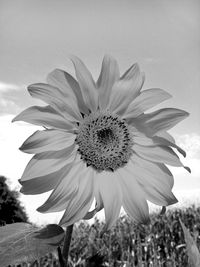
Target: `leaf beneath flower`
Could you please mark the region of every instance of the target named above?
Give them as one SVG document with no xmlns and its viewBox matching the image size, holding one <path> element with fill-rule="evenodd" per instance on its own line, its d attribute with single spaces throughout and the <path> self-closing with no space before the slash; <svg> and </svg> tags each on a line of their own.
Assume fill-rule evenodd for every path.
<svg viewBox="0 0 200 267">
<path fill-rule="evenodd" d="M 55 250 L 63 240 L 64 236 L 64 230 L 59 226 L 55 224 L 50 224 L 43 228 L 42 229 L 27 223 L 15 223 L 13 224 L 9 224 L 0 228 L 0 267 L 4 267 L 9 265 L 18 264 L 25 262 L 32 262 L 40 258 L 46 254 L 51 252 Z"/>
</svg>

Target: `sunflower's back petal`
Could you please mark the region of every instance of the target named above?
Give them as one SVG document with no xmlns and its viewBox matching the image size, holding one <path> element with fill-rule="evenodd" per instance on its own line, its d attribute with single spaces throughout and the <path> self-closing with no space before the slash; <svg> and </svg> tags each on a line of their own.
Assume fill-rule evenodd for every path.
<svg viewBox="0 0 200 267">
<path fill-rule="evenodd" d="M 142 159 L 136 155 L 133 155 L 128 165 L 129 165 L 130 170 L 132 170 L 134 179 L 136 179 L 141 188 L 145 195 L 146 199 L 156 204 L 161 206 L 165 206 L 173 204 L 177 202 L 177 200 L 171 191 L 172 187 L 173 187 L 174 181 L 172 174 L 168 171 L 166 172 L 167 168 L 164 164 L 154 163 Z"/>
<path fill-rule="evenodd" d="M 161 109 L 148 114 L 141 115 L 141 116 L 139 119 L 150 129 L 151 129 L 152 134 L 156 134 L 160 132 L 161 131 L 167 131 L 189 115 L 189 113 L 183 110 L 172 108 L 163 108 L 165 109 Z"/>
<path fill-rule="evenodd" d="M 172 189 L 174 184 L 174 180 L 173 176 L 171 172 L 168 168 L 164 163 L 152 162 L 148 160 L 146 160 L 142 158 L 136 154 L 133 154 L 131 158 L 130 165 L 132 161 L 133 166 L 134 164 L 134 168 L 136 167 L 141 169 L 140 174 L 142 178 L 143 170 L 147 177 L 149 174 L 150 178 L 152 175 L 153 179 L 156 179 L 160 184 L 161 187 L 162 185 L 170 188 L 171 189 Z M 151 183 L 150 181 L 149 179 L 149 183 Z"/>
<path fill-rule="evenodd" d="M 76 129 L 78 129 L 72 123 L 64 118 L 58 113 L 50 106 L 33 106 L 23 111 L 15 117 L 12 121 L 13 122 L 18 121 L 22 121 L 36 125 L 49 127 L 52 128 L 60 129 L 72 132 Z"/>
<path fill-rule="evenodd" d="M 104 109 L 107 107 L 109 100 L 111 92 L 112 87 L 114 83 L 118 80 L 120 75 L 119 72 L 119 68 L 117 62 L 113 57 L 106 55 L 105 54 L 102 64 L 101 72 L 97 82 L 97 86 L 99 91 L 99 105 L 100 109 Z"/>
<path fill-rule="evenodd" d="M 73 145 L 68 148 L 58 151 L 53 151 L 40 153 L 35 155 L 29 162 L 26 167 L 22 176 L 21 181 L 25 181 L 30 179 L 35 178 L 49 174 L 59 170 L 67 164 L 73 161 L 76 154 L 76 152 L 75 145 Z"/>
<path fill-rule="evenodd" d="M 37 131 L 33 134 L 24 142 L 20 148 L 23 152 L 34 154 L 40 153 L 48 151 L 56 151 L 64 149 L 70 146 L 74 143 L 75 139 L 76 136 L 74 134 L 64 131 L 63 131 L 48 129 L 49 130 Z"/>
<path fill-rule="evenodd" d="M 76 195 L 69 203 L 66 208 L 66 210 L 64 214 L 59 223 L 61 225 L 68 226 L 84 218 L 84 217 L 90 208 L 92 204 L 94 197 L 94 187 L 93 183 L 94 177 L 94 170 L 91 168 L 87 168 L 84 176 L 81 175 L 79 178 L 79 187 L 78 191 Z"/>
<path fill-rule="evenodd" d="M 157 136 L 155 136 L 152 138 L 155 144 L 167 146 L 173 147 L 177 149 L 177 151 L 185 157 L 186 157 L 186 152 L 173 142 L 171 142 L 164 138 Z"/>
<path fill-rule="evenodd" d="M 163 131 L 158 133 L 155 135 L 163 138 L 164 138 L 170 142 L 175 144 L 175 140 L 173 136 L 167 132 L 165 131 Z"/>
<path fill-rule="evenodd" d="M 48 83 L 62 90 L 63 93 L 68 99 L 69 102 L 71 98 L 76 98 L 77 103 L 80 111 L 84 114 L 88 114 L 88 109 L 85 104 L 83 99 L 80 87 L 77 81 L 68 73 L 64 71 L 59 69 L 56 69 L 50 73 L 47 77 L 47 79 Z M 70 98 L 67 96 L 70 95 Z"/>
<path fill-rule="evenodd" d="M 136 144 L 134 144 L 133 149 L 138 155 L 147 160 L 154 162 L 158 162 L 167 164 L 172 166 L 183 167 L 183 165 L 180 160 L 179 158 L 173 150 L 169 147 L 162 146 L 158 145 L 156 146 L 144 146 Z"/>
<path fill-rule="evenodd" d="M 86 168 L 85 164 L 81 161 L 79 157 L 76 157 L 76 158 L 71 169 L 70 170 L 60 182 L 53 191 L 45 203 L 37 209 L 38 211 L 43 213 L 50 212 L 54 212 L 61 211 L 70 207 L 70 203 L 71 203 L 75 201 L 80 197 L 80 193 L 83 198 L 84 193 L 87 189 L 87 187 L 90 188 L 91 184 L 88 183 L 89 180 L 87 179 L 88 175 L 90 177 L 88 174 L 88 168 Z M 79 205 L 83 204 L 84 203 L 79 203 Z M 81 186 L 81 191 L 80 188 L 80 184 Z M 92 190 L 89 191 L 93 192 Z"/>
<path fill-rule="evenodd" d="M 119 169 L 120 175 L 120 181 L 121 187 L 123 194 L 123 206 L 128 215 L 136 222 L 138 223 L 142 223 L 146 224 L 150 222 L 149 216 L 149 212 L 148 205 L 140 186 L 139 186 L 137 182 L 134 178 L 133 175 L 133 171 L 129 169 L 127 165 L 123 168 Z"/>
<path fill-rule="evenodd" d="M 117 81 L 115 83 L 112 88 L 110 99 L 108 106 L 108 107 L 111 111 L 116 113 L 120 115 L 124 114 L 123 113 L 127 108 L 130 103 L 138 96 L 141 89 L 143 85 L 145 77 L 143 72 L 142 74 L 137 63 L 136 63 Z"/>
<path fill-rule="evenodd" d="M 79 111 L 75 97 L 73 98 L 69 93 L 68 96 L 64 95 L 60 89 L 51 85 L 43 83 L 37 83 L 28 86 L 28 90 L 31 96 L 38 99 L 42 100 L 46 103 L 53 107 L 57 112 L 61 114 L 67 119 L 71 121 L 78 121 L 78 122 L 82 120 L 82 117 Z"/>
<path fill-rule="evenodd" d="M 29 180 L 23 181 L 20 179 L 19 181 L 22 186 L 22 187 L 20 190 L 21 193 L 26 194 L 32 195 L 39 194 L 50 191 L 50 190 L 54 189 L 63 177 L 63 175 L 66 175 L 70 169 L 72 165 L 71 163 L 67 165 L 66 165 L 62 168 L 59 170 L 49 174 L 31 179 Z"/>
<path fill-rule="evenodd" d="M 117 171 L 114 172 L 114 173 L 106 171 L 102 171 L 104 172 L 98 173 L 96 174 L 95 181 L 96 192 L 100 192 L 99 193 L 102 199 L 104 208 L 105 210 L 105 216 L 106 222 L 105 231 L 107 228 L 107 230 L 111 228 L 115 223 L 119 216 L 120 211 L 122 204 L 122 193 L 118 180 L 121 177 L 117 177 Z"/>
<path fill-rule="evenodd" d="M 167 135 L 167 133 L 156 136 L 148 137 L 146 134 L 139 131 L 136 128 L 132 127 L 133 142 L 140 145 L 145 146 L 153 146 L 158 145 L 163 146 L 176 148 L 180 154 L 181 153 L 184 157 L 186 156 L 186 152 L 178 146 L 175 144 L 175 140 L 169 135 Z"/>
<path fill-rule="evenodd" d="M 155 88 L 151 89 L 150 89 L 142 91 L 129 105 L 125 113 L 122 117 L 126 119 L 128 118 L 132 118 L 136 117 L 140 115 L 145 111 L 164 101 L 165 100 L 169 99 L 171 96 L 170 94 L 161 89 Z"/>
<path fill-rule="evenodd" d="M 94 81 L 91 74 L 87 68 L 84 64 L 78 57 L 72 56 L 71 59 L 74 65 L 77 79 L 79 83 L 80 87 L 83 97 L 85 103 L 88 108 L 92 111 L 96 111 L 98 106 L 98 94 L 95 82 Z"/>
<path fill-rule="evenodd" d="M 144 192 L 147 199 L 148 200 L 153 203 L 160 206 L 167 206 L 172 205 L 178 202 L 177 198 L 174 195 L 168 188 L 164 188 L 166 189 L 162 191 L 158 190 L 160 189 L 156 187 L 147 188 L 149 187 L 143 187 L 141 184 L 142 189 Z"/>
<path fill-rule="evenodd" d="M 81 166 L 82 168 L 81 162 L 79 157 L 76 157 L 74 160 L 70 169 L 63 177 L 54 189 L 44 204 L 37 209 L 38 211 L 43 213 L 50 212 L 60 211 L 64 210 L 67 206 L 71 199 L 75 197 L 78 191 L 78 179 L 81 172 Z"/>
<path fill-rule="evenodd" d="M 84 217 L 83 219 L 88 220 L 94 217 L 94 215 L 98 212 L 103 209 L 104 205 L 103 207 L 103 201 L 100 193 L 98 188 L 96 187 L 99 185 L 95 185 L 95 187 L 94 191 L 96 203 L 95 208 L 91 211 L 87 212 L 87 213 Z"/>
</svg>

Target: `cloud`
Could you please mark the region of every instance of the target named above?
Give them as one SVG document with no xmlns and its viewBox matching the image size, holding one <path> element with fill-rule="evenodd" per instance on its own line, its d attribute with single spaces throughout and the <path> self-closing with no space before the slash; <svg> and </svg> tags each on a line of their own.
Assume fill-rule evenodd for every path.
<svg viewBox="0 0 200 267">
<path fill-rule="evenodd" d="M 7 83 L 3 83 L 5 82 L 0 81 L 0 92 L 4 92 L 10 90 L 16 90 L 20 89 L 20 86 L 13 84 Z"/>
<path fill-rule="evenodd" d="M 186 158 L 180 157 L 181 162 L 186 166 L 190 167 L 191 171 L 191 175 L 183 168 L 169 167 L 174 176 L 174 186 L 173 190 L 180 202 L 179 205 L 185 205 L 186 202 L 190 203 L 192 202 L 196 203 L 196 202 L 200 201 L 199 195 L 200 189 L 200 167 L 199 169 L 200 163 L 200 135 L 197 133 L 189 133 L 191 134 L 176 135 L 175 138 L 178 145 L 186 151 Z"/>
<path fill-rule="evenodd" d="M 16 114 L 20 112 L 24 109 L 30 106 L 35 105 L 41 105 L 41 101 L 32 98 L 28 93 L 24 85 L 20 86 L 14 84 L 6 83 L 0 81 L 0 115 L 12 114 Z"/>
<path fill-rule="evenodd" d="M 200 159 L 200 135 L 196 133 L 190 133 L 192 134 L 187 134 L 181 135 L 176 137 L 177 144 L 181 147 L 186 151 L 188 157 L 193 159 L 196 158 Z"/>
</svg>

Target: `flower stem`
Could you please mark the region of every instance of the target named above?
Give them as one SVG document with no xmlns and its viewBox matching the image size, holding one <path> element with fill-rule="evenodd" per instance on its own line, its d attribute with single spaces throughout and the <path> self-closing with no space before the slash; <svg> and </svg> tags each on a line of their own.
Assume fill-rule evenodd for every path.
<svg viewBox="0 0 200 267">
<path fill-rule="evenodd" d="M 74 224 L 70 225 L 66 228 L 66 232 L 64 240 L 63 250 L 62 253 L 65 264 L 65 267 L 69 266 L 68 265 L 68 259 L 69 251 L 71 240 L 73 229 L 73 225 Z"/>
<path fill-rule="evenodd" d="M 60 265 L 60 267 L 65 267 L 65 263 L 62 255 L 61 249 L 59 246 L 57 249 L 58 253 L 58 257 Z"/>
</svg>

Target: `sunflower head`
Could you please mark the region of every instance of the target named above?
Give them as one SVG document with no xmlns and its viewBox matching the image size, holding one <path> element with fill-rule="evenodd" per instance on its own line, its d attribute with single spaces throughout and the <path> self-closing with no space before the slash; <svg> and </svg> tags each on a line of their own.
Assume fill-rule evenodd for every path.
<svg viewBox="0 0 200 267">
<path fill-rule="evenodd" d="M 25 152 L 34 155 L 26 167 L 20 181 L 22 186 L 21 191 L 25 194 L 38 194 L 52 190 L 51 194 L 45 203 L 37 209 L 42 212 L 65 211 L 60 224 L 67 226 L 83 218 L 90 219 L 99 211 L 104 208 L 107 228 L 112 227 L 119 215 L 122 206 L 135 222 L 145 223 L 149 221 L 149 213 L 147 200 L 161 206 L 166 206 L 177 202 L 172 190 L 174 180 L 172 174 L 166 165 L 183 167 L 190 171 L 188 167 L 183 166 L 175 150 L 185 156 L 185 152 L 176 144 L 174 138 L 168 133 L 169 129 L 186 117 L 188 113 L 182 110 L 173 108 L 164 108 L 148 113 L 146 111 L 172 96 L 160 88 L 142 89 L 144 82 L 144 74 L 137 63 L 132 65 L 124 74 L 120 75 L 117 62 L 113 57 L 106 55 L 103 60 L 100 74 L 98 80 L 94 81 L 93 77 L 82 61 L 76 57 L 71 57 L 75 68 L 76 79 L 71 75 L 63 70 L 57 69 L 50 73 L 47 78 L 47 83 L 39 83 L 28 86 L 28 90 L 31 96 L 44 101 L 47 106 L 34 106 L 25 110 L 15 117 L 13 121 L 23 121 L 45 127 L 32 134 L 23 144 L 20 149 Z M 91 205 L 95 198 L 96 204 L 94 209 L 90 210 Z"/>
</svg>

